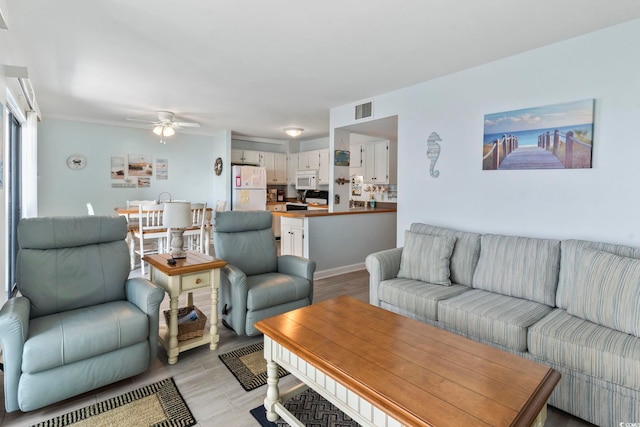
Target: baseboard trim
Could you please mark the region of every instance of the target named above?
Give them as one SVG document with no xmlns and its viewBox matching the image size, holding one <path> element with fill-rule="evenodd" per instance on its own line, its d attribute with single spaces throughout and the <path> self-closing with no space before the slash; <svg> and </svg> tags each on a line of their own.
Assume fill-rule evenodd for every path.
<svg viewBox="0 0 640 427">
<path fill-rule="evenodd" d="M 360 263 L 328 269 L 320 271 L 316 271 L 314 274 L 314 280 L 322 279 L 342 274 L 358 271 L 365 269 L 366 267 L 364 262 Z"/>
</svg>

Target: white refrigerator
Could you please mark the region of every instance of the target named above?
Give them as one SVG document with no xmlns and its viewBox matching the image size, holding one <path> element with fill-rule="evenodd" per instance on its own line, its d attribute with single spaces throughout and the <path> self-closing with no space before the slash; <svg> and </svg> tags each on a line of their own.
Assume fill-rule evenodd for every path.
<svg viewBox="0 0 640 427">
<path fill-rule="evenodd" d="M 266 210 L 266 198 L 267 194 L 266 179 L 266 168 L 262 167 L 246 166 L 237 165 L 232 167 L 232 174 L 231 181 L 232 185 L 231 198 L 231 210 L 245 211 L 256 210 Z"/>
</svg>

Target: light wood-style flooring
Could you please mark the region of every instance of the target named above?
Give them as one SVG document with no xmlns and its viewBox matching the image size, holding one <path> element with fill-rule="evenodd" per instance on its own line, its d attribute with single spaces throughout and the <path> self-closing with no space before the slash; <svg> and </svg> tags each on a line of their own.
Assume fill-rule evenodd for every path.
<svg viewBox="0 0 640 427">
<path fill-rule="evenodd" d="M 15 412 L 7 414 L 4 410 L 4 396 L 0 392 L 0 426 L 27 426 L 112 397 L 134 389 L 172 376 L 197 421 L 199 426 L 216 427 L 224 426 L 235 427 L 257 427 L 258 424 L 250 414 L 250 410 L 262 404 L 266 391 L 265 385 L 247 393 L 219 359 L 218 355 L 261 341 L 262 337 L 238 337 L 231 331 L 220 325 L 219 329 L 221 337 L 218 349 L 214 351 L 205 346 L 182 353 L 175 365 L 168 365 L 165 350 L 160 346 L 157 360 L 148 371 L 133 378 L 122 381 L 45 408 L 27 413 Z M 321 301 L 340 295 L 350 295 L 363 301 L 368 301 L 368 273 L 364 270 L 315 281 L 315 302 Z M 550 407 L 546 427 L 570 427 L 587 426 L 590 424 Z M 194 304 L 209 316 L 210 295 L 205 291 L 194 292 Z M 296 380 L 291 374 L 280 381 L 281 388 L 285 390 L 294 384 Z M 168 298 L 165 298 L 161 310 L 168 309 Z M 186 302 L 181 299 L 181 307 Z"/>
</svg>

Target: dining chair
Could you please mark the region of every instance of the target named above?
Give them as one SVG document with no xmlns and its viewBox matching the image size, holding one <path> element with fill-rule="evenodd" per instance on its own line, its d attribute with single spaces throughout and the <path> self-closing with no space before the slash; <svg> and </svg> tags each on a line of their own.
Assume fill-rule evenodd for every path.
<svg viewBox="0 0 640 427">
<path fill-rule="evenodd" d="M 183 235 L 185 242 L 185 246 L 187 250 L 192 250 L 197 251 L 209 255 L 209 248 L 210 240 L 208 235 L 207 237 L 207 220 L 206 216 L 207 212 L 207 202 L 203 203 L 191 203 L 192 219 L 192 226 L 186 229 Z"/>
<path fill-rule="evenodd" d="M 222 212 L 226 210 L 226 206 L 227 202 L 224 200 L 217 200 L 216 203 L 215 211 L 218 212 Z"/>
<path fill-rule="evenodd" d="M 131 261 L 131 268 L 135 269 L 135 259 L 136 255 L 140 256 L 141 275 L 145 275 L 145 263 L 142 259 L 144 255 L 160 253 L 164 253 L 167 246 L 167 230 L 163 223 L 164 204 L 157 204 L 152 202 L 149 204 L 140 204 L 138 207 L 138 226 L 132 228 L 132 238 L 130 243 Z M 138 249 L 135 248 L 137 239 L 138 243 Z"/>
</svg>

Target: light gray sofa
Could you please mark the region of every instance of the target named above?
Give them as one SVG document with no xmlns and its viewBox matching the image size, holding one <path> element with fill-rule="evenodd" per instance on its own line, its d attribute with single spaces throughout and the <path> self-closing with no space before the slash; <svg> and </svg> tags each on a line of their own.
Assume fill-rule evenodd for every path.
<svg viewBox="0 0 640 427">
<path fill-rule="evenodd" d="M 439 327 L 552 367 L 563 375 L 550 399 L 551 405 L 599 426 L 613 426 L 640 421 L 640 249 L 611 244 L 576 240 L 558 240 L 479 234 L 414 223 L 405 233 L 405 246 L 371 254 L 365 260 L 370 276 L 370 303 L 386 309 Z"/>
<path fill-rule="evenodd" d="M 159 307 L 165 292 L 142 277 L 127 279 L 130 271 L 128 246 L 125 241 L 127 226 L 125 217 L 85 217 L 30 218 L 20 220 L 17 233 L 19 248 L 16 270 L 17 286 L 21 295 L 8 300 L 0 311 L 0 344 L 3 350 L 5 411 L 10 412 L 18 410 L 29 411 L 144 372 L 156 358 L 158 345 Z"/>
</svg>

